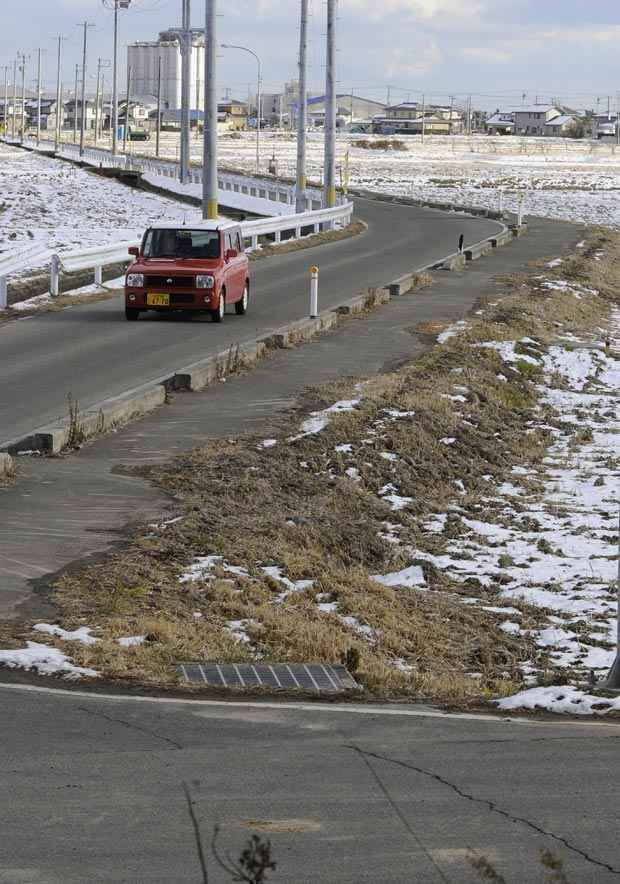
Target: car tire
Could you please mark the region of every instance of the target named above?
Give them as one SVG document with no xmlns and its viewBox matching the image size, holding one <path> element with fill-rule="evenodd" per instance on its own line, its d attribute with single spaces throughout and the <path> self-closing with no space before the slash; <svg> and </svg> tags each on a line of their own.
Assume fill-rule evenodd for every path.
<svg viewBox="0 0 620 884">
<path fill-rule="evenodd" d="M 249 295 L 249 283 L 247 280 L 243 292 L 242 298 L 235 303 L 235 311 L 237 315 L 245 315 L 248 309 L 250 293 Z"/>
<path fill-rule="evenodd" d="M 125 308 L 125 314 L 126 320 L 131 321 L 137 321 L 139 318 L 140 310 L 132 308 Z"/>
<path fill-rule="evenodd" d="M 213 322 L 217 323 L 221 323 L 223 321 L 225 314 L 225 292 L 226 291 L 222 290 L 218 303 L 218 307 L 214 310 L 210 311 Z"/>
</svg>

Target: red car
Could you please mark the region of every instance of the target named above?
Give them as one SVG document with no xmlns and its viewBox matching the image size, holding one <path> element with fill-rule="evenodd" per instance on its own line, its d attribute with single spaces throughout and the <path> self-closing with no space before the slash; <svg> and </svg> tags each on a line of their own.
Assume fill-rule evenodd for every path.
<svg viewBox="0 0 620 884">
<path fill-rule="evenodd" d="M 140 248 L 133 247 L 128 250 L 136 259 L 127 272 L 125 283 L 125 313 L 128 321 L 138 320 L 140 313 L 149 310 L 165 313 L 174 311 L 209 312 L 214 322 L 220 322 L 224 319 L 226 305 L 233 304 L 238 315 L 246 314 L 250 295 L 249 262 L 244 250 L 241 229 L 237 223 L 229 221 L 205 221 L 189 226 L 179 226 L 164 222 L 156 224 L 146 230 Z"/>
</svg>

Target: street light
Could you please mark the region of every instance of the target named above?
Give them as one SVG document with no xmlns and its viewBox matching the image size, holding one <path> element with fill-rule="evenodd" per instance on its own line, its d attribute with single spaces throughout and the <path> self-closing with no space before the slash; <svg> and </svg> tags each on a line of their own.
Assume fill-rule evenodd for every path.
<svg viewBox="0 0 620 884">
<path fill-rule="evenodd" d="M 257 53 L 247 47 L 231 44 L 221 44 L 222 48 L 227 49 L 235 49 L 247 52 L 253 56 L 256 60 L 258 68 L 257 83 L 257 121 L 256 144 L 256 172 L 260 171 L 260 134 L 261 130 L 262 78 L 262 70 L 261 61 Z"/>
</svg>

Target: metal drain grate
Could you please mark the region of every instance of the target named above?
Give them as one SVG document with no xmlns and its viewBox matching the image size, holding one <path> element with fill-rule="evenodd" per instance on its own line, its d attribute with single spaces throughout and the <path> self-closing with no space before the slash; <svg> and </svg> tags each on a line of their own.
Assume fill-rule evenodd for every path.
<svg viewBox="0 0 620 884">
<path fill-rule="evenodd" d="M 278 664 L 270 665 L 199 663 L 179 663 L 177 670 L 185 681 L 194 684 L 206 684 L 217 687 L 238 688 L 250 688 L 265 687 L 278 690 L 300 690 L 321 693 L 333 693 L 360 688 L 344 666 L 338 665 L 308 664 Z"/>
</svg>

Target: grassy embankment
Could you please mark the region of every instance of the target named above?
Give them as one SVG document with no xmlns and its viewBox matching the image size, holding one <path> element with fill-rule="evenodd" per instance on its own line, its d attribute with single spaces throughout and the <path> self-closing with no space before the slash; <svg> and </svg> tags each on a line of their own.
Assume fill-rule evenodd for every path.
<svg viewBox="0 0 620 884">
<path fill-rule="evenodd" d="M 58 582 L 53 596 L 64 628 L 87 624 L 101 629 L 99 644 L 70 646 L 75 661 L 117 679 L 167 685 L 176 684 L 175 662 L 191 660 L 246 661 L 346 661 L 371 695 L 424 698 L 453 702 L 513 692 L 521 682 L 520 663 L 532 657 L 531 639 L 502 631 L 497 615 L 463 603 L 472 594 L 492 606 L 502 606 L 500 583 L 483 586 L 474 578 L 459 584 L 416 555 L 416 550 L 440 555 L 451 537 L 458 536 L 462 514 L 488 521 L 498 517 L 486 498 L 490 483 L 507 481 L 515 464 L 538 468 L 550 441 L 549 429 L 524 430 L 535 414 L 540 425 L 536 386 L 541 370 L 524 360 L 508 370 L 495 349 L 475 347 L 476 343 L 534 337 L 545 347 L 561 332 L 579 335 L 607 323 L 612 305 L 618 303 L 620 235 L 603 232 L 595 234 L 585 250 L 562 263 L 561 276 L 598 289 L 601 294 L 580 301 L 558 291 L 541 289 L 529 275 L 503 280 L 497 298 L 477 311 L 464 331 L 393 373 L 310 391 L 303 397 L 304 408 L 282 420 L 276 444 L 266 449 L 256 437 L 216 441 L 144 474 L 176 496 L 186 515 L 178 522 L 137 532 L 126 549 Z M 322 432 L 298 438 L 305 413 L 329 407 L 337 400 L 360 400 L 353 410 L 334 415 Z M 373 576 L 398 571 L 418 562 L 426 580 L 424 589 L 390 587 L 374 582 Z M 201 579 L 181 583 L 179 577 L 201 556 L 218 555 L 223 559 Z M 285 594 L 287 586 L 261 569 L 276 565 L 289 581 L 312 580 L 312 586 Z M 521 610 L 524 631 L 541 624 L 541 610 L 511 600 Z M 443 533 L 428 533 L 423 524 L 436 513 L 449 513 Z M 138 647 L 121 648 L 114 637 L 146 633 L 148 640 Z M 403 509 L 391 510 L 384 487 L 391 484 L 408 503 Z M 240 641 L 230 621 L 242 621 L 248 641 Z M 522 480 L 531 495 L 543 487 L 532 477 Z M 543 413 L 551 427 L 558 416 Z M 597 261 L 593 253 L 602 247 L 605 256 Z M 455 400 L 455 387 L 468 391 Z"/>
</svg>

